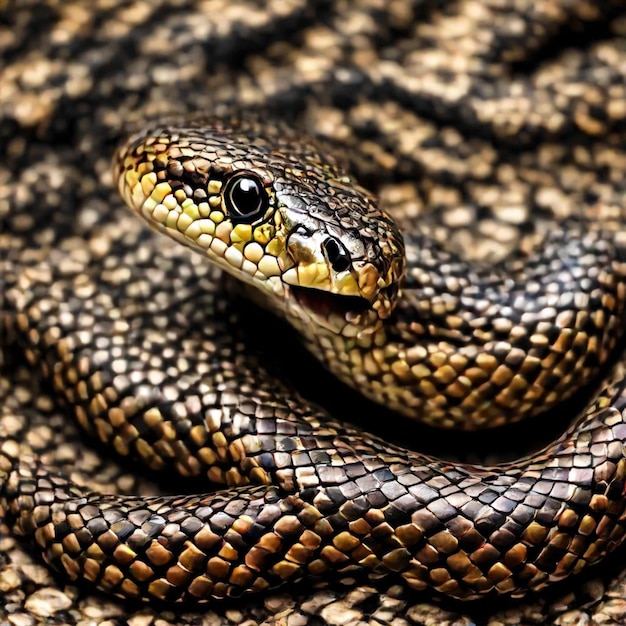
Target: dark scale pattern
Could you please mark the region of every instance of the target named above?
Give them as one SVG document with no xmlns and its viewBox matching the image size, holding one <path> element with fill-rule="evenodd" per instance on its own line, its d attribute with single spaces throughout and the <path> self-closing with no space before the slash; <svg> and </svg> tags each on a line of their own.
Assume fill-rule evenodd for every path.
<svg viewBox="0 0 626 626">
<path fill-rule="evenodd" d="M 489 370 L 488 390 L 500 415 L 530 384 L 545 390 L 538 402 L 551 405 L 591 379 L 614 348 L 616 330 L 623 326 L 622 239 L 624 189 L 624 3 L 555 2 L 404 2 L 270 3 L 261 13 L 244 2 L 47 2 L 34 0 L 0 6 L 1 92 L 0 227 L 4 368 L 0 382 L 2 402 L 0 471 L 6 479 L 2 497 L 0 615 L 11 623 L 116 619 L 176 622 L 325 623 L 574 623 L 623 621 L 625 593 L 613 569 L 505 609 L 444 610 L 414 591 L 426 588 L 459 597 L 496 591 L 515 596 L 562 579 L 614 551 L 623 537 L 623 364 L 617 364 L 587 407 L 569 405 L 565 412 L 582 415 L 558 441 L 523 461 L 491 467 L 438 461 L 383 441 L 349 425 L 381 409 L 349 407 L 333 419 L 298 395 L 254 345 L 244 319 L 226 295 L 221 275 L 177 245 L 150 233 L 122 208 L 110 176 L 110 159 L 125 124 L 168 113 L 251 111 L 258 117 L 280 118 L 340 144 L 339 152 L 407 231 L 408 282 L 384 344 L 418 345 L 401 358 L 392 348 L 371 363 L 359 349 L 340 368 L 344 377 L 367 370 L 373 385 L 389 365 L 393 380 L 474 338 L 467 361 L 439 365 L 429 392 L 445 419 L 458 422 L 456 388 L 449 369 L 465 368 L 473 381 Z M 120 595 L 175 598 L 239 595 L 307 577 L 307 584 L 225 605 L 216 602 L 202 615 L 144 610 L 128 618 L 123 607 L 60 582 L 84 579 Z M 167 496 L 139 479 L 136 467 L 104 462 L 64 419 L 71 413 L 95 438 L 143 464 L 219 490 L 200 496 Z M 39 565 L 25 563 L 16 533 L 32 535 L 48 561 L 67 575 L 54 581 Z M 308 167 L 307 176 L 336 176 L 335 163 Z M 514 339 L 542 368 L 533 368 L 513 346 Z M 555 317 L 577 333 L 550 332 Z M 485 346 L 504 368 L 479 360 Z M 418 309 L 421 328 L 406 322 L 408 309 Z M 338 346 L 323 344 L 334 364 Z M 41 393 L 32 372 L 40 373 L 46 387 Z M 509 380 L 523 367 L 523 382 Z M 453 299 L 432 297 L 445 289 Z M 301 365 L 287 358 L 287 371 Z"/>
<path fill-rule="evenodd" d="M 24 274 L 22 286 L 7 294 L 16 307 L 15 325 L 26 354 L 74 408 L 80 423 L 123 455 L 133 454 L 155 469 L 173 465 L 182 475 L 204 474 L 212 482 L 238 486 L 236 490 L 201 496 L 116 499 L 89 493 L 77 498 L 78 490 L 43 468 L 23 467 L 10 475 L 4 494 L 23 534 L 33 534 L 48 561 L 73 579 L 80 577 L 121 595 L 172 600 L 226 596 L 267 589 L 304 576 L 365 569 L 379 575 L 386 570 L 400 574 L 414 589 L 432 588 L 462 598 L 493 590 L 518 594 L 564 577 L 617 545 L 622 535 L 623 435 L 618 388 L 607 386 L 586 417 L 551 448 L 525 462 L 488 473 L 468 467 L 451 468 L 331 422 L 304 402 L 296 408 L 293 393 L 263 373 L 239 336 L 236 314 L 226 300 L 217 300 L 220 282 L 207 264 L 182 264 L 187 254 L 180 245 L 162 243 L 159 255 L 150 257 L 144 231 L 133 217 L 120 214 L 115 225 L 105 225 L 98 236 L 106 241 L 123 224 L 123 239 L 98 259 L 99 246 L 55 252 Z M 163 282 L 173 285 L 177 300 L 160 303 Z M 51 285 L 48 267 L 56 263 L 60 273 Z M 275 483 L 277 488 L 245 486 L 247 482 Z M 145 276 L 161 277 L 157 283 L 147 283 Z M 358 453 L 350 444 L 358 438 Z M 260 384 L 250 385 L 254 373 Z"/>
</svg>

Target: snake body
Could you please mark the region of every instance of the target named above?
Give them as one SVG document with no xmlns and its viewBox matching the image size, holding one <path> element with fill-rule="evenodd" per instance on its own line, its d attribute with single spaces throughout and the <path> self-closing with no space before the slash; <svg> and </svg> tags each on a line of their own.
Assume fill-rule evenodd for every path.
<svg viewBox="0 0 626 626">
<path fill-rule="evenodd" d="M 236 121 L 228 117 L 161 122 L 130 138 L 118 154 L 113 174 L 128 205 L 177 241 L 150 238 L 137 219 L 115 208 L 115 221 L 101 221 L 92 237 L 62 240 L 63 221 L 54 229 L 61 243 L 42 257 L 21 256 L 7 298 L 7 328 L 29 363 L 43 375 L 86 430 L 122 454 L 140 458 L 150 469 L 175 469 L 184 476 L 201 476 L 228 487 L 207 494 L 148 497 L 103 495 L 81 487 L 38 462 L 20 462 L 20 434 L 5 428 L 0 437 L 3 506 L 15 520 L 16 532 L 32 537 L 48 563 L 72 580 L 84 580 L 122 597 L 173 601 L 203 601 L 251 594 L 305 579 L 364 571 L 375 580 L 393 573 L 414 590 L 432 589 L 455 598 L 474 599 L 497 593 L 521 597 L 595 563 L 622 543 L 625 527 L 626 380 L 618 349 L 625 315 L 626 273 L 623 206 L 586 206 L 551 230 L 531 254 L 478 267 L 447 250 L 405 216 L 400 228 L 331 156 L 288 125 L 266 130 L 257 122 Z M 295 325 L 307 346 L 329 369 L 376 401 L 437 426 L 477 429 L 532 417 L 571 396 L 580 385 L 600 376 L 596 391 L 565 434 L 543 450 L 515 463 L 488 467 L 440 461 L 335 421 L 265 371 L 243 342 L 234 310 L 221 291 L 221 273 L 196 255 L 190 263 L 182 242 L 243 281 L 245 291 Z"/>
</svg>

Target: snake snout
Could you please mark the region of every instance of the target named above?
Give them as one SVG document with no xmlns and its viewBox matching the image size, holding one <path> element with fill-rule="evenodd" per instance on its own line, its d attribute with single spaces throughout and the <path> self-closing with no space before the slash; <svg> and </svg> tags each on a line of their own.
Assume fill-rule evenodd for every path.
<svg viewBox="0 0 626 626">
<path fill-rule="evenodd" d="M 300 225 L 292 230 L 287 240 L 287 253 L 295 265 L 282 274 L 282 281 L 292 286 L 308 288 L 341 296 L 358 297 L 372 303 L 377 291 L 378 274 L 373 266 L 363 259 L 363 251 L 358 248 L 360 244 L 356 241 L 343 241 L 340 237 L 330 233 L 324 228 L 310 228 Z"/>
</svg>

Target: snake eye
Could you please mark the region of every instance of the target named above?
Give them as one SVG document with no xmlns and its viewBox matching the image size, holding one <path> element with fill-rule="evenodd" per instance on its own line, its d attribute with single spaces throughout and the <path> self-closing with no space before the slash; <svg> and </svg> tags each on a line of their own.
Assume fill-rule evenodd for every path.
<svg viewBox="0 0 626 626">
<path fill-rule="evenodd" d="M 267 193 L 260 179 L 254 174 L 247 172 L 242 172 L 230 178 L 226 184 L 224 191 L 224 199 L 227 211 L 233 220 L 250 222 L 265 212 L 269 201 Z"/>
<path fill-rule="evenodd" d="M 333 238 L 327 238 L 322 244 L 325 255 L 328 261 L 336 272 L 341 272 L 346 270 L 350 267 L 351 261 L 350 255 L 341 242 Z"/>
</svg>

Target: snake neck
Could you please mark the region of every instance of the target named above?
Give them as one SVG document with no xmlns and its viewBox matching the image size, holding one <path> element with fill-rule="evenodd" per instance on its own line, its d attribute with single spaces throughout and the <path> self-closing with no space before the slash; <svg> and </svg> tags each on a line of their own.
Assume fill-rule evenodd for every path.
<svg viewBox="0 0 626 626">
<path fill-rule="evenodd" d="M 503 425 L 542 413 L 574 394 L 606 364 L 615 350 L 617 330 L 625 321 L 622 294 L 626 280 L 626 265 L 619 260 L 625 255 L 618 241 L 607 232 L 572 228 L 548 236 L 534 255 L 526 259 L 513 258 L 497 266 L 479 268 L 421 237 L 406 240 L 410 268 L 393 315 L 381 320 L 373 309 L 346 312 L 321 306 L 304 308 L 300 302 L 280 310 L 282 315 L 300 332 L 308 349 L 339 378 L 374 401 L 400 413 L 437 427 L 475 429 Z"/>
</svg>

